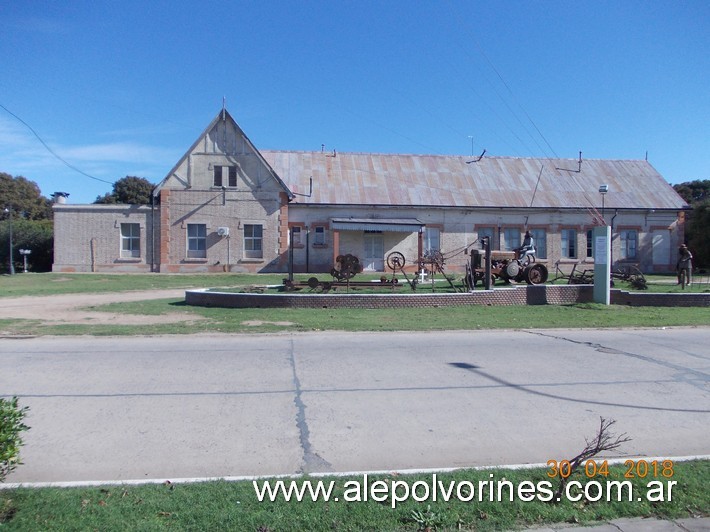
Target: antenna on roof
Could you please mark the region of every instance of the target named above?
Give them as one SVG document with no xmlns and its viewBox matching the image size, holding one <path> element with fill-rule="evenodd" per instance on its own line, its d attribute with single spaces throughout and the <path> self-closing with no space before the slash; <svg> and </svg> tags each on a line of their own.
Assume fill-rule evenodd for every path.
<svg viewBox="0 0 710 532">
<path fill-rule="evenodd" d="M 313 186 L 313 180 L 312 175 L 309 180 L 309 192 L 308 194 L 304 194 L 293 192 L 291 193 L 295 196 L 310 197 L 312 196 Z"/>
<path fill-rule="evenodd" d="M 579 151 L 578 168 L 577 170 L 555 167 L 556 170 L 568 171 L 569 172 L 581 173 L 582 157 L 582 151 Z"/>
<path fill-rule="evenodd" d="M 466 161 L 466 164 L 476 163 L 480 161 L 484 156 L 487 150 L 485 148 L 478 158 L 474 159 L 470 161 Z"/>
</svg>

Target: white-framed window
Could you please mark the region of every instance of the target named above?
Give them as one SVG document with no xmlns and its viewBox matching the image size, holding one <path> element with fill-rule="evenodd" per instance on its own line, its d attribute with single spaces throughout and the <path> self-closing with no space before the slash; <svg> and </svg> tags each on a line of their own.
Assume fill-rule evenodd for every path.
<svg viewBox="0 0 710 532">
<path fill-rule="evenodd" d="M 424 236 L 424 240 L 423 245 L 425 254 L 432 252 L 436 252 L 440 251 L 440 229 L 435 227 L 425 227 Z"/>
<path fill-rule="evenodd" d="M 489 240 L 490 248 L 491 250 L 495 249 L 495 244 L 494 237 L 495 231 L 493 227 L 482 227 L 477 230 L 478 235 L 478 239 L 481 244 L 481 250 L 483 246 L 483 239 L 487 237 Z"/>
<path fill-rule="evenodd" d="M 263 226 L 259 224 L 244 224 L 244 258 L 263 258 Z"/>
<path fill-rule="evenodd" d="M 120 256 L 123 258 L 135 258 L 140 257 L 140 223 L 120 223 L 121 239 L 121 251 Z"/>
<path fill-rule="evenodd" d="M 224 176 L 226 173 L 227 177 L 227 186 L 232 187 L 237 187 L 237 166 L 225 166 L 215 165 L 213 168 L 213 186 L 217 187 L 221 187 L 225 184 Z"/>
<path fill-rule="evenodd" d="M 520 241 L 521 233 L 519 228 L 504 228 L 505 250 L 508 251 L 512 251 L 520 247 Z"/>
<path fill-rule="evenodd" d="M 636 259 L 637 257 L 638 231 L 634 229 L 624 230 L 619 232 L 620 237 L 621 255 L 621 259 Z"/>
<path fill-rule="evenodd" d="M 299 226 L 291 226 L 292 243 L 294 246 L 298 246 L 302 244 L 301 235 L 301 227 Z"/>
<path fill-rule="evenodd" d="M 206 258 L 206 251 L 207 229 L 206 224 L 187 224 L 187 258 Z"/>
<path fill-rule="evenodd" d="M 546 242 L 546 230 L 541 228 L 537 228 L 535 229 L 530 229 L 530 232 L 534 240 L 535 251 L 535 257 L 539 259 L 547 259 Z"/>
<path fill-rule="evenodd" d="M 326 232 L 324 226 L 316 226 L 314 229 L 314 238 L 313 245 L 322 246 L 326 244 Z"/>
<path fill-rule="evenodd" d="M 570 258 L 572 259 L 577 258 L 577 234 L 575 229 L 561 229 L 561 256 L 564 258 Z"/>
</svg>

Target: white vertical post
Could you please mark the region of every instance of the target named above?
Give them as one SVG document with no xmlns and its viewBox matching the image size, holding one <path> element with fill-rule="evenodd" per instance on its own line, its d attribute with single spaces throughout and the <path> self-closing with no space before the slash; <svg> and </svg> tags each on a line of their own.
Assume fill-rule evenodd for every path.
<svg viewBox="0 0 710 532">
<path fill-rule="evenodd" d="M 609 305 L 610 301 L 611 259 L 611 229 L 607 225 L 593 228 L 594 256 L 595 263 L 594 268 L 594 283 L 593 298 L 594 302 Z"/>
</svg>

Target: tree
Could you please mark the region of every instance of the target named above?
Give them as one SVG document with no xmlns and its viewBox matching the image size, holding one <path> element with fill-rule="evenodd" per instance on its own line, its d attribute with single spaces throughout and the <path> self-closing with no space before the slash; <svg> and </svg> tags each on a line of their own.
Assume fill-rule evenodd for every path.
<svg viewBox="0 0 710 532">
<path fill-rule="evenodd" d="M 37 184 L 21 176 L 14 177 L 4 172 L 0 172 L 0 210 L 7 208 L 13 211 L 15 214 L 13 218 L 21 215 L 24 218 L 30 220 L 39 220 L 52 219 L 52 212 L 51 201 L 42 195 Z"/>
<path fill-rule="evenodd" d="M 12 225 L 13 233 L 13 260 L 16 272 L 22 272 L 24 263 L 22 256 L 19 252 L 20 249 L 28 249 L 32 253 L 27 256 L 28 271 L 35 272 L 44 272 L 51 271 L 53 260 L 53 220 L 29 220 L 13 217 Z M 9 273 L 9 268 L 9 224 L 6 218 L 0 225 L 0 273 Z"/>
<path fill-rule="evenodd" d="M 10 224 L 12 228 L 13 262 L 16 271 L 22 271 L 22 259 L 18 249 L 28 249 L 32 251 L 28 258 L 28 264 L 32 271 L 51 271 L 53 251 L 53 229 L 51 201 L 41 195 L 38 185 L 21 176 L 14 177 L 6 173 L 0 172 L 0 211 L 8 208 L 8 213 L 0 212 L 0 259 L 0 272 L 9 272 L 9 258 Z"/>
<path fill-rule="evenodd" d="M 688 215 L 685 234 L 686 242 L 693 255 L 693 266 L 707 268 L 710 264 L 710 180 L 695 180 L 674 185 L 676 192 L 691 206 L 692 210 Z"/>
<path fill-rule="evenodd" d="M 710 199 L 710 180 L 696 180 L 694 181 L 681 183 L 673 186 L 676 191 L 686 202 L 692 206 L 695 204 L 700 203 L 707 199 Z"/>
<path fill-rule="evenodd" d="M 113 183 L 113 192 L 98 196 L 94 203 L 97 204 L 150 204 L 152 191 L 155 186 L 145 178 L 133 176 L 127 176 Z"/>
<path fill-rule="evenodd" d="M 689 219 L 686 232 L 686 237 L 689 248 L 693 255 L 693 266 L 706 268 L 710 267 L 710 198 L 704 202 L 695 205 Z"/>
</svg>

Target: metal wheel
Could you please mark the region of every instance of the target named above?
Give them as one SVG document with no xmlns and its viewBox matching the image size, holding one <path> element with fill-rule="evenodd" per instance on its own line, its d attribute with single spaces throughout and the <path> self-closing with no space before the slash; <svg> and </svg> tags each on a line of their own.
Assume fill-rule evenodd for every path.
<svg viewBox="0 0 710 532">
<path fill-rule="evenodd" d="M 404 255 L 401 253 L 396 251 L 391 253 L 387 257 L 386 262 L 388 267 L 394 272 L 403 270 L 406 261 Z"/>
<path fill-rule="evenodd" d="M 548 269 L 543 265 L 537 263 L 527 269 L 525 273 L 525 279 L 528 284 L 535 285 L 542 284 L 546 282 L 548 278 Z"/>
</svg>

